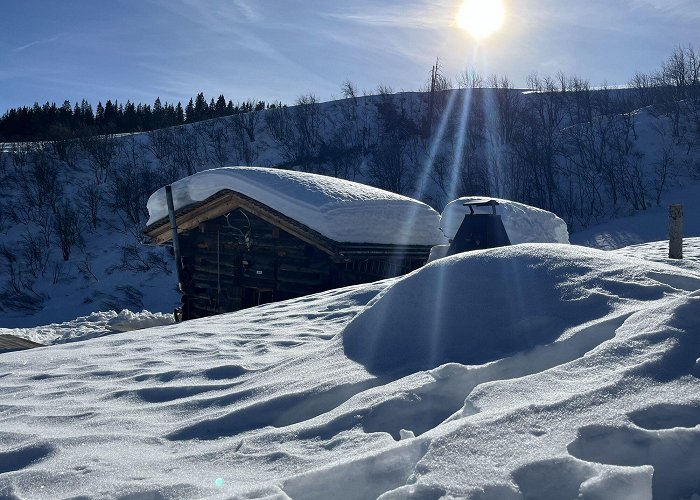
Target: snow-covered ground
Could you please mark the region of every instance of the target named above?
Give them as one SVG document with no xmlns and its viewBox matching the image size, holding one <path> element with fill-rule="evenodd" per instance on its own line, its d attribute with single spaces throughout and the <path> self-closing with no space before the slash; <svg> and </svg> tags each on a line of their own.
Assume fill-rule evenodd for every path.
<svg viewBox="0 0 700 500">
<path fill-rule="evenodd" d="M 173 314 L 155 313 L 147 311 L 135 312 L 125 309 L 118 313 L 112 310 L 97 312 L 68 321 L 35 327 L 8 329 L 0 327 L 0 334 L 9 334 L 28 339 L 35 342 L 47 345 L 78 341 L 107 335 L 113 333 L 124 332 L 175 323 Z"/>
<path fill-rule="evenodd" d="M 437 261 L 405 277 L 333 291 L 210 318 L 3 355 L 0 384 L 0 496 L 42 498 L 89 496 L 292 498 L 437 498 L 443 496 L 475 498 L 690 498 L 700 491 L 700 268 L 700 237 L 686 240 L 686 255 L 696 256 L 677 266 L 662 257 L 654 244 L 606 252 L 572 245 L 528 244 L 463 254 Z"/>
<path fill-rule="evenodd" d="M 558 498 L 697 498 L 700 493 L 700 237 L 698 187 L 681 189 L 675 184 L 664 189 L 661 206 L 570 235 L 574 245 L 527 244 L 442 258 L 408 276 L 324 293 L 176 325 L 168 314 L 93 311 L 115 309 L 170 311 L 177 300 L 169 255 L 137 244 L 105 204 L 101 221 L 66 263 L 55 253 L 33 290 L 43 297 L 40 311 L 4 310 L 0 319 L 9 332 L 54 346 L 0 355 L 0 498 L 120 497 L 171 498 L 195 497 L 365 499 L 465 497 L 485 499 Z M 681 202 L 686 212 L 684 260 L 667 260 L 667 204 Z M 651 166 L 661 150 L 649 124 L 659 121 L 640 112 L 637 142 Z M 27 227 L 8 225 L 1 241 L 11 253 L 21 246 Z M 279 164 L 279 152 L 259 138 L 257 164 Z M 83 159 L 66 192 L 71 193 L 93 174 Z M 516 227 L 525 238 L 544 228 L 555 233 L 560 223 Z M 136 135 L 134 144 L 149 149 L 146 135 Z"/>
<path fill-rule="evenodd" d="M 649 242 L 668 240 L 668 234 L 669 204 L 682 204 L 684 213 L 683 226 L 684 234 L 691 237 L 700 236 L 700 188 L 696 185 L 691 185 L 684 188 L 674 188 L 664 195 L 661 205 L 636 212 L 631 216 L 616 218 L 608 222 L 571 234 L 570 241 L 577 244 L 608 250 Z"/>
</svg>

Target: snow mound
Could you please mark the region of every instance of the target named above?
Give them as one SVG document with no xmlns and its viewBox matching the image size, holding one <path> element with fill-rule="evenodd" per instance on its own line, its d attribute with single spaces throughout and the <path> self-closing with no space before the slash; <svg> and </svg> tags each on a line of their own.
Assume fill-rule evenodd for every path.
<svg viewBox="0 0 700 500">
<path fill-rule="evenodd" d="M 172 185 L 175 210 L 206 199 L 223 189 L 229 189 L 254 199 L 278 211 L 337 242 L 359 243 L 431 245 L 443 243 L 444 239 L 439 230 L 439 214 L 427 205 L 413 199 L 359 183 L 321 175 L 279 169 L 255 167 L 224 167 L 201 172 L 180 180 Z M 150 216 L 149 225 L 167 216 L 165 188 L 161 188 L 148 199 L 148 208 Z"/>
<path fill-rule="evenodd" d="M 569 243 L 568 233 L 566 223 L 552 212 L 508 200 L 495 198 L 463 197 L 449 203 L 444 209 L 441 217 L 440 226 L 445 236 L 450 239 L 454 237 L 469 209 L 464 203 L 491 199 L 496 200 L 499 204 L 496 208 L 496 213 L 500 215 L 510 240 L 512 244 L 527 243 Z M 475 213 L 492 213 L 492 207 L 474 207 Z"/>
<path fill-rule="evenodd" d="M 133 312 L 127 309 L 124 309 L 109 320 L 106 325 L 108 329 L 118 332 L 124 332 L 171 324 L 175 323 L 173 314 L 153 313 L 149 311 Z"/>
<path fill-rule="evenodd" d="M 624 307 L 640 301 L 660 299 L 667 293 L 680 290 L 692 291 L 700 288 L 700 275 L 661 264 L 616 256 L 611 253 L 577 246 L 552 244 L 528 244 L 464 253 L 436 261 L 398 281 L 375 298 L 343 331 L 345 353 L 375 374 L 403 374 L 432 368 L 450 362 L 473 365 L 486 363 L 509 355 L 568 338 L 598 319 L 616 312 L 621 315 Z"/>
<path fill-rule="evenodd" d="M 174 324 L 174 318 L 173 314 L 155 313 L 146 310 L 135 312 L 125 309 L 118 313 L 112 310 L 96 312 L 61 323 L 54 323 L 47 325 L 28 328 L 0 329 L 0 333 L 7 333 L 36 342 L 44 344 L 56 344 L 86 340 L 118 332 L 124 332 L 165 325 Z"/>
</svg>

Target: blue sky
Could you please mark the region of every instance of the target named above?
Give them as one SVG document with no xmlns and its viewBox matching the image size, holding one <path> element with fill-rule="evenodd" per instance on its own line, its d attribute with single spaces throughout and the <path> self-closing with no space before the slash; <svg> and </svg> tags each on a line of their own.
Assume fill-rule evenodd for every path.
<svg viewBox="0 0 700 500">
<path fill-rule="evenodd" d="M 481 72 L 507 74 L 515 84 L 524 85 L 528 73 L 553 74 L 560 70 L 586 78 L 593 84 L 624 84 L 637 71 L 652 71 L 679 44 L 700 47 L 700 0 L 505 0 L 507 12 L 505 25 L 497 35 L 479 44 L 455 26 L 454 18 L 462 0 L 305 0 L 6 0 L 0 13 L 0 113 L 11 107 L 47 101 L 118 99 L 152 103 L 158 95 L 165 101 L 185 100 L 202 90 L 209 99 L 221 93 L 235 101 L 252 98 L 291 103 L 300 95 L 311 92 L 324 101 L 339 96 L 342 83 L 348 78 L 361 89 L 374 90 L 380 82 L 398 90 L 414 90 L 425 84 L 436 56 L 441 57 L 446 75 L 453 78 L 466 67 L 477 67 Z"/>
</svg>

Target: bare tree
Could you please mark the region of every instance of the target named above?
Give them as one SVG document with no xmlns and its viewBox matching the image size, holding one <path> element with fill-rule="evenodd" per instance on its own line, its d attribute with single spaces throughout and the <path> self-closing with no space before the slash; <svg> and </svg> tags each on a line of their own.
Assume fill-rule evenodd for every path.
<svg viewBox="0 0 700 500">
<path fill-rule="evenodd" d="M 104 183 L 111 170 L 112 165 L 119 153 L 119 144 L 115 136 L 111 134 L 105 134 L 105 135 L 86 137 L 80 140 L 81 145 L 87 156 L 89 165 L 95 176 L 95 180 L 99 183 Z"/>
<path fill-rule="evenodd" d="M 192 175 L 198 171 L 201 163 L 201 144 L 197 133 L 188 127 L 178 127 L 173 137 L 174 151 L 174 162 L 183 170 L 185 175 Z"/>
<path fill-rule="evenodd" d="M 292 113 L 287 107 L 278 107 L 276 108 L 267 110 L 265 117 L 265 123 L 268 134 L 277 146 L 285 164 L 293 164 L 297 158 L 297 132 L 295 128 Z"/>
<path fill-rule="evenodd" d="M 100 211 L 103 201 L 101 189 L 97 183 L 93 181 L 81 185 L 78 191 L 79 197 L 79 203 L 82 215 L 89 223 L 90 226 L 93 231 L 97 229 L 100 221 Z"/>
<path fill-rule="evenodd" d="M 229 149 L 230 138 L 227 129 L 220 120 L 214 119 L 201 122 L 196 125 L 198 132 L 206 138 L 209 146 L 207 149 L 210 158 L 214 164 L 220 167 L 227 166 L 230 162 L 230 154 Z"/>
<path fill-rule="evenodd" d="M 480 88 L 484 88 L 486 84 L 486 79 L 474 68 L 466 68 L 457 76 L 457 81 L 459 88 L 468 89 Z"/>
<path fill-rule="evenodd" d="M 254 164 L 257 160 L 256 131 L 259 125 L 263 111 L 253 111 L 252 104 L 248 108 L 252 110 L 244 113 L 238 113 L 228 117 L 226 123 L 229 130 L 229 134 L 234 145 L 234 148 L 243 164 L 250 165 Z M 272 110 L 266 113 L 275 113 Z"/>
<path fill-rule="evenodd" d="M 249 110 L 244 113 L 237 113 L 231 116 L 231 123 L 238 134 L 245 134 L 249 142 L 252 143 L 256 141 L 256 130 L 260 120 L 260 111 L 255 111 L 252 100 L 245 103 L 245 109 Z"/>
<path fill-rule="evenodd" d="M 62 139 L 60 140 L 54 140 L 49 142 L 49 146 L 57 158 L 66 164 L 66 166 L 73 170 L 77 169 L 77 165 L 80 158 L 80 145 L 76 139 Z"/>
<path fill-rule="evenodd" d="M 60 249 L 62 253 L 63 260 L 68 262 L 73 247 L 82 243 L 82 233 L 81 233 L 79 212 L 70 201 L 63 201 L 59 205 L 54 217 L 54 233 Z"/>
<path fill-rule="evenodd" d="M 33 312 L 41 309 L 45 296 L 34 291 L 33 287 L 35 279 L 26 269 L 18 255 L 4 244 L 0 244 L 0 271 L 2 271 L 2 275 L 7 276 L 7 280 L 0 289 L 0 311 L 13 310 L 29 312 Z"/>
<path fill-rule="evenodd" d="M 629 86 L 633 91 L 633 103 L 635 107 L 640 108 L 649 106 L 654 103 L 654 87 L 652 77 L 647 74 L 638 72 L 630 79 Z"/>
<path fill-rule="evenodd" d="M 32 278 L 37 278 L 43 275 L 50 259 L 50 246 L 41 234 L 37 234 L 26 228 L 20 239 L 19 245 L 21 260 L 24 265 L 23 267 L 29 272 Z"/>
<path fill-rule="evenodd" d="M 524 165 L 528 176 L 530 189 L 523 195 L 529 203 L 551 210 L 555 210 L 555 201 L 557 189 L 557 181 L 558 159 L 562 150 L 561 135 L 561 128 L 565 115 L 563 93 L 555 80 L 550 77 L 541 78 L 534 74 L 528 78 L 528 85 L 534 92 L 529 99 L 528 105 L 524 110 L 524 120 L 519 131 L 520 136 L 515 145 L 515 149 Z"/>
<path fill-rule="evenodd" d="M 179 177 L 179 169 L 175 161 L 175 142 L 174 133 L 172 128 L 166 128 L 164 129 L 158 129 L 147 132 L 148 142 L 146 147 L 151 153 L 155 159 L 159 162 L 161 171 L 166 178 L 174 180 Z"/>
<path fill-rule="evenodd" d="M 63 183 L 61 179 L 61 172 L 60 165 L 55 161 L 42 149 L 37 149 L 31 153 L 21 166 L 16 164 L 14 177 L 21 202 L 14 204 L 10 207 L 11 216 L 16 221 L 28 225 L 35 224 L 47 226 L 50 214 L 55 213 L 57 204 L 63 193 Z"/>
<path fill-rule="evenodd" d="M 352 83 L 349 79 L 344 81 L 341 87 L 341 91 L 344 98 L 347 99 L 356 100 L 358 95 L 357 88 L 353 82 Z"/>
<path fill-rule="evenodd" d="M 295 124 L 299 135 L 297 158 L 297 162 L 302 164 L 308 162 L 310 163 L 312 159 L 318 156 L 318 151 L 321 145 L 321 138 L 320 133 L 322 116 L 319 111 L 317 96 L 310 94 L 300 95 L 297 100 L 294 109 Z"/>
</svg>

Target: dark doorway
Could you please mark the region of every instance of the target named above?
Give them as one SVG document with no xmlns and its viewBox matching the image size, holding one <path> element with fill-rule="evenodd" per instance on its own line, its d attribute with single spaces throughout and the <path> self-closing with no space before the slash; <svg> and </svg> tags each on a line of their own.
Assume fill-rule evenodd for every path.
<svg viewBox="0 0 700 500">
<path fill-rule="evenodd" d="M 257 288 L 243 287 L 242 300 L 243 308 L 252 307 L 272 302 L 274 301 L 274 291 L 271 289 Z"/>
</svg>

